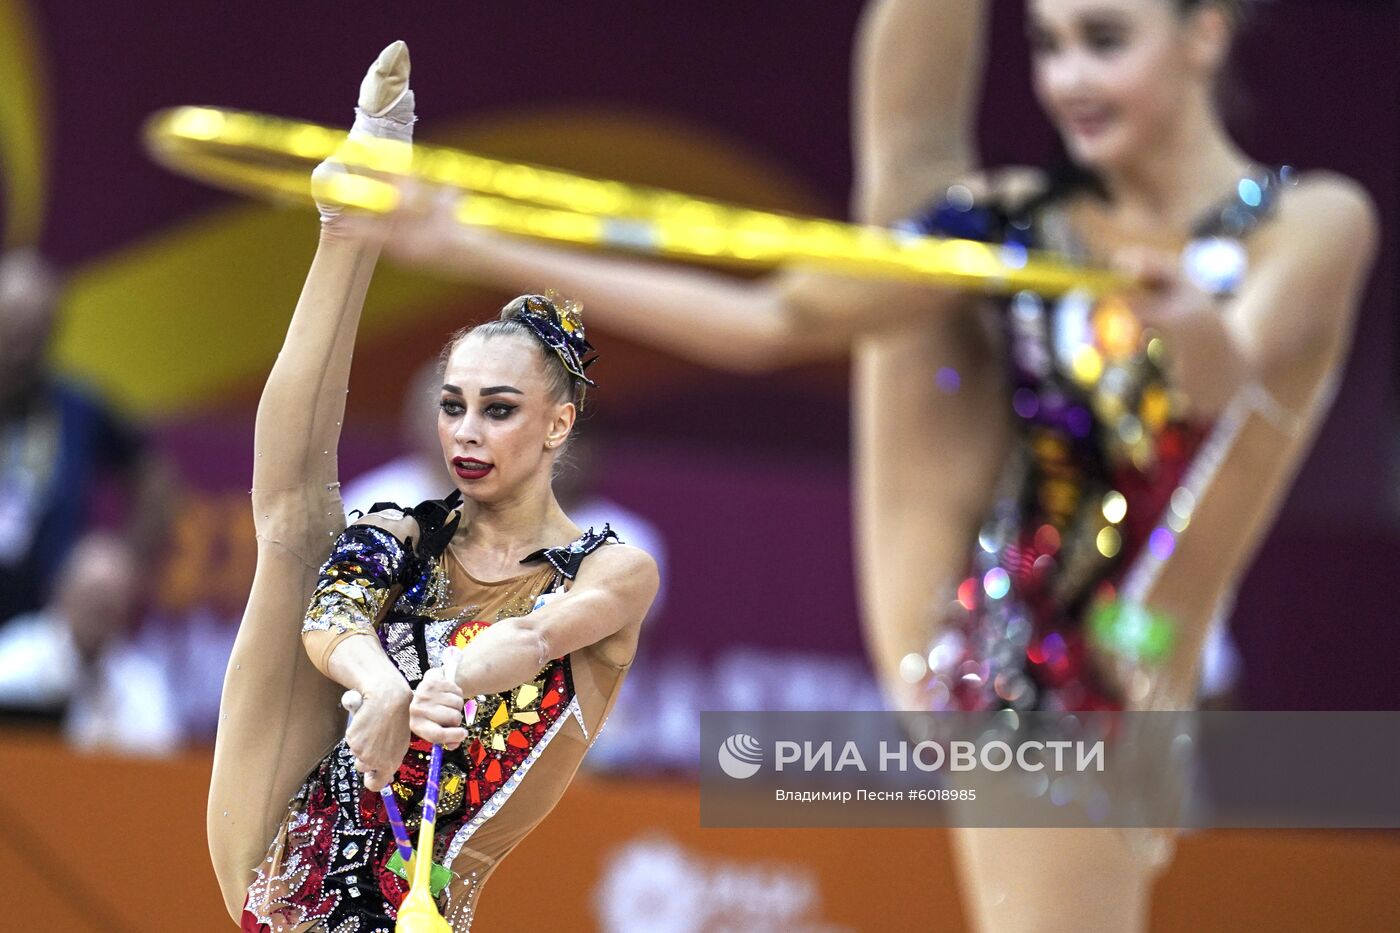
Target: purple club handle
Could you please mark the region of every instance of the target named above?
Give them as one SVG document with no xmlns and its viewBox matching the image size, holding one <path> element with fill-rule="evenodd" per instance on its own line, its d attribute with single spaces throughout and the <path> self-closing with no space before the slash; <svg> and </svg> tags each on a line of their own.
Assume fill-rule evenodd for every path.
<svg viewBox="0 0 1400 933">
<path fill-rule="evenodd" d="M 443 755 L 442 745 L 434 745 L 431 756 L 423 808 L 423 820 L 435 826 L 436 818 L 436 811 L 439 795 L 440 777 Z"/>
<path fill-rule="evenodd" d="M 406 867 L 412 857 L 412 846 L 405 826 L 394 796 L 391 783 L 380 791 L 393 833 L 400 858 Z"/>
</svg>

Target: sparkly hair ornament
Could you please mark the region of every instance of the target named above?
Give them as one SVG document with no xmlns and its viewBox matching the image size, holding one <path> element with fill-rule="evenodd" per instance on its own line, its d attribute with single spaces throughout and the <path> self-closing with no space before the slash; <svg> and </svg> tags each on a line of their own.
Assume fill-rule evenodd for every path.
<svg viewBox="0 0 1400 933">
<path fill-rule="evenodd" d="M 593 387 L 597 384 L 586 375 L 586 371 L 597 359 L 596 351 L 586 338 L 581 313 L 581 304 L 571 299 L 563 298 L 551 290 L 544 295 L 525 295 L 520 300 L 519 313 L 514 319 L 526 327 L 557 356 L 567 371 L 588 386 Z"/>
</svg>

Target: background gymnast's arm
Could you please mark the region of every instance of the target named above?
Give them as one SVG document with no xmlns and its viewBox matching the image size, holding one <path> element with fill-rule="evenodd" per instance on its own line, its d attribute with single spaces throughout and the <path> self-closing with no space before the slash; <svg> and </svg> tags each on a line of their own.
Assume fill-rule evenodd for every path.
<svg viewBox="0 0 1400 933">
<path fill-rule="evenodd" d="M 1276 218 L 1260 230 L 1250 243 L 1250 269 L 1238 296 L 1219 304 L 1180 275 L 1180 260 L 1175 256 L 1134 250 L 1120 255 L 1120 265 L 1145 287 L 1132 305 L 1143 324 L 1163 333 L 1171 350 L 1172 384 L 1181 388 L 1201 414 L 1215 415 L 1242 387 L 1260 385 L 1280 407 L 1277 414 L 1289 416 L 1304 411 L 1325 379 L 1344 363 L 1355 312 L 1379 239 L 1378 218 L 1367 194 L 1353 181 L 1331 173 L 1310 173 L 1281 197 Z"/>
<path fill-rule="evenodd" d="M 446 205 L 409 197 L 421 205 L 382 225 L 386 249 L 398 260 L 514 290 L 537 288 L 542 281 L 583 302 L 598 325 L 709 366 L 732 371 L 757 371 L 843 353 L 857 334 L 900 324 L 943 305 L 967 303 L 961 294 L 930 287 L 793 270 L 750 281 L 707 270 L 650 263 L 547 246 L 455 224 Z M 986 2 L 919 0 L 880 0 L 869 7 L 862 23 L 856 49 L 856 152 L 859 179 L 853 205 L 856 216 L 864 222 L 889 223 L 909 213 L 970 169 L 972 135 L 986 18 Z"/>
</svg>

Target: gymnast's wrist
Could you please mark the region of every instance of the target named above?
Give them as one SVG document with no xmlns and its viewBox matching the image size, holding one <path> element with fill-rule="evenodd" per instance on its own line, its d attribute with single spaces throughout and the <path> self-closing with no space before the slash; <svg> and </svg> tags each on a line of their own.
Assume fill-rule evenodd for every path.
<svg viewBox="0 0 1400 933">
<path fill-rule="evenodd" d="M 360 693 L 364 700 L 377 706 L 384 705 L 406 704 L 412 693 L 407 681 L 384 653 L 378 642 L 358 637 L 352 637 L 344 640 L 328 658 L 328 677 L 346 688 Z"/>
<path fill-rule="evenodd" d="M 489 664 L 483 664 L 481 659 L 470 660 L 464 657 L 458 661 L 455 672 L 450 675 L 450 679 L 461 691 L 464 697 L 468 700 L 493 691 L 484 690 L 482 682 L 493 678 L 493 673 Z"/>
<path fill-rule="evenodd" d="M 471 686 L 470 666 L 459 659 L 454 669 L 444 671 L 448 679 L 463 691 L 464 696 L 470 697 L 475 695 L 477 691 Z"/>
<path fill-rule="evenodd" d="M 355 678 L 356 682 L 351 688 L 360 692 L 365 702 L 390 709 L 407 708 L 414 694 L 406 680 L 396 671 L 391 673 L 375 673 Z"/>
</svg>

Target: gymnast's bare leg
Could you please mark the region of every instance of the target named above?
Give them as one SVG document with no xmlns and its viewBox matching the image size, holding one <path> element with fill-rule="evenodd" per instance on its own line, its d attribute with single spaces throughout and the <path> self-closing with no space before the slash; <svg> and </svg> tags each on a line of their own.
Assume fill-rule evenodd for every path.
<svg viewBox="0 0 1400 933">
<path fill-rule="evenodd" d="M 255 426 L 252 501 L 257 541 L 257 560 L 254 581 L 227 670 L 222 697 L 207 817 L 211 856 L 228 911 L 236 922 L 255 868 L 261 862 L 293 795 L 313 766 L 344 733 L 345 717 L 337 704 L 342 688 L 316 671 L 304 651 L 300 638 L 306 605 L 331 544 L 345 525 L 337 472 L 337 450 L 356 329 L 380 247 L 344 234 L 329 211 L 324 210 L 319 245 L 282 346 L 260 399 Z M 398 41 L 384 50 L 362 84 L 355 131 L 381 135 L 407 132 L 413 120 L 406 47 Z"/>
</svg>

